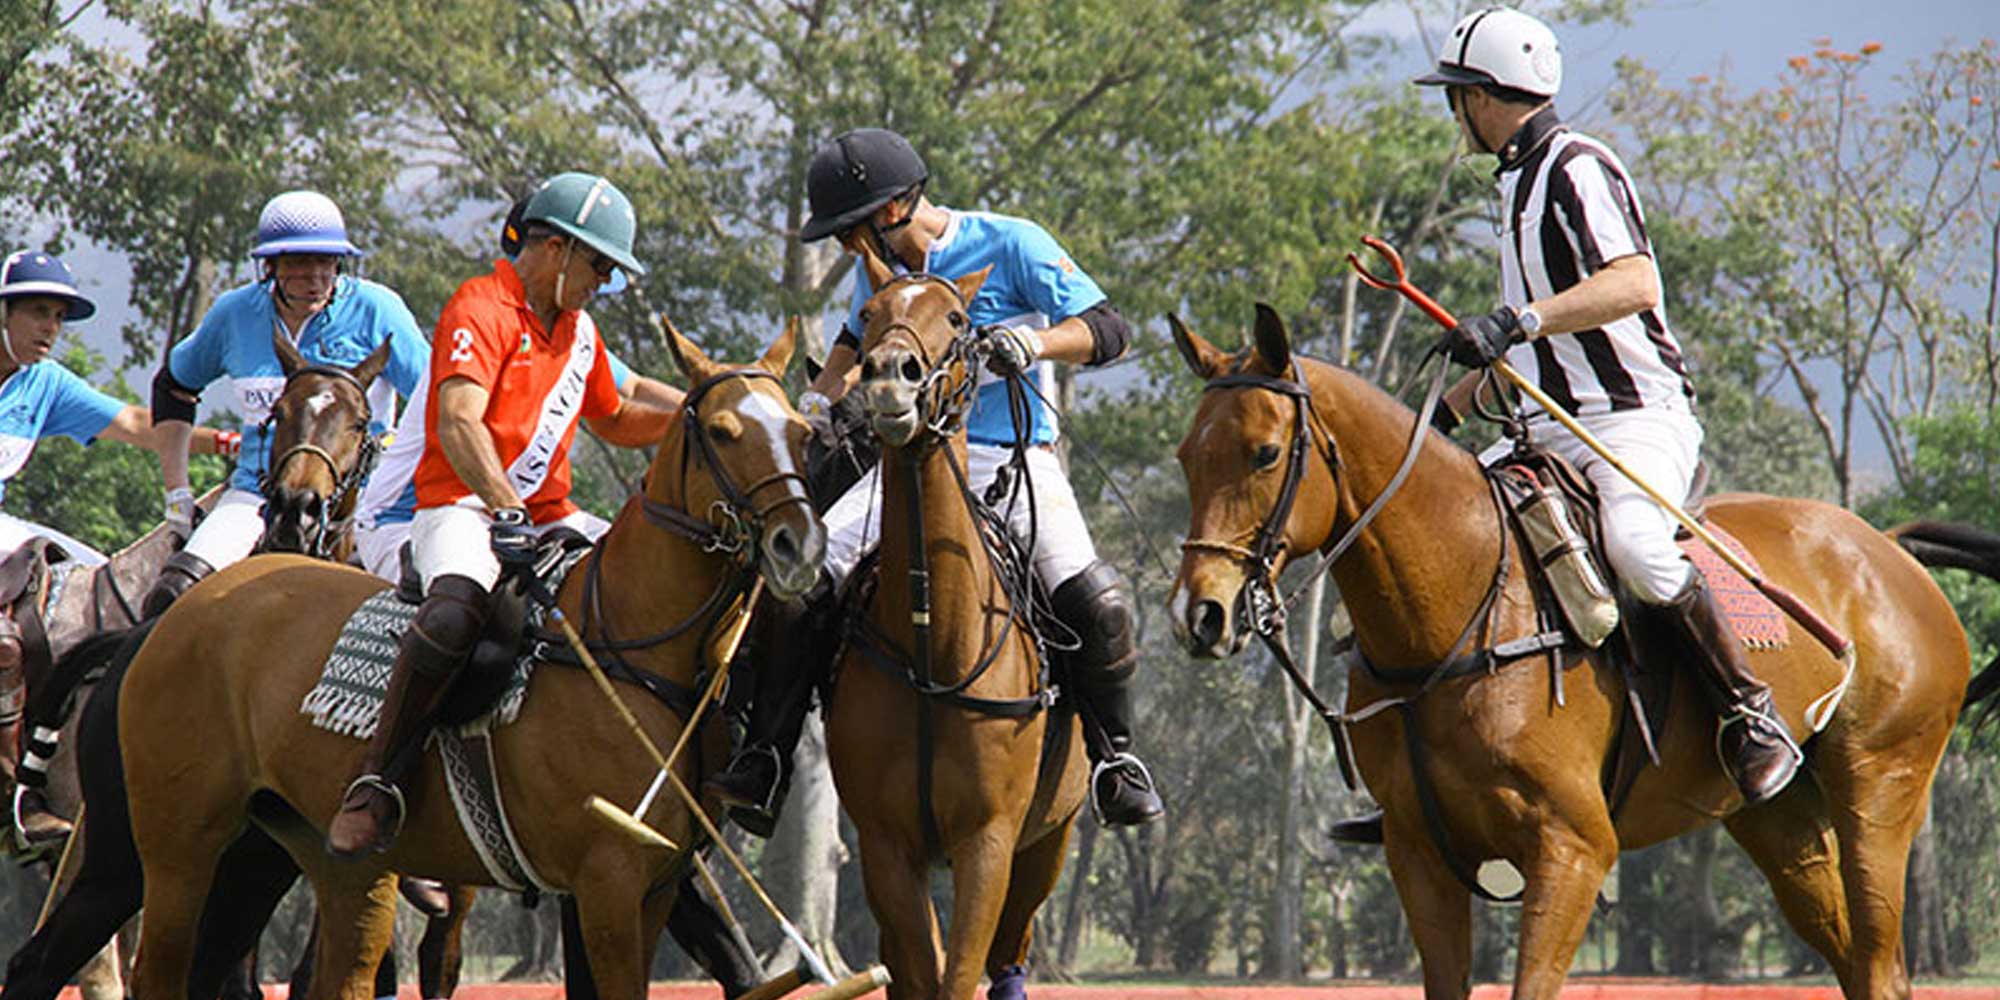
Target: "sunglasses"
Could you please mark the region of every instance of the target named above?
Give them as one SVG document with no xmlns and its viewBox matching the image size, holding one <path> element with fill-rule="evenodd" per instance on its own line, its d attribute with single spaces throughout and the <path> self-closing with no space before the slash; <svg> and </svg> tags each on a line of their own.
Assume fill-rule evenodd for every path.
<svg viewBox="0 0 2000 1000">
<path fill-rule="evenodd" d="M 572 240 L 571 246 L 575 250 L 582 250 L 588 255 L 582 258 L 600 281 L 608 281 L 618 267 L 617 263 L 605 254 L 576 240 Z"/>
</svg>

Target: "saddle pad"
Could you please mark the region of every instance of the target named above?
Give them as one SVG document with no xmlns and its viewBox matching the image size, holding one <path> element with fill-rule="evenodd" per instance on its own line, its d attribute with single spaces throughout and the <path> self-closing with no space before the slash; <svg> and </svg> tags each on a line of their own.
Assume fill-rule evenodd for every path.
<svg viewBox="0 0 2000 1000">
<path fill-rule="evenodd" d="M 486 869 L 500 887 L 513 892 L 555 891 L 532 865 L 520 847 L 502 800 L 492 753 L 490 734 L 463 735 L 441 730 L 434 741 L 450 795 L 462 827 Z"/>
<path fill-rule="evenodd" d="M 1783 612 L 1760 591 L 1705 544 L 1682 529 L 1675 538 L 1684 553 L 1704 576 L 1719 606 L 1744 644 L 1751 649 L 1780 649 L 1789 645 L 1789 624 Z M 1705 521 L 1704 527 L 1761 576 L 1761 567 L 1741 543 L 1713 521 Z"/>
<path fill-rule="evenodd" d="M 305 696 L 300 709 L 318 728 L 364 740 L 373 736 L 402 633 L 408 628 L 419 608 L 399 600 L 393 587 L 372 595 L 355 610 L 343 627 L 315 686 Z M 518 657 L 503 694 L 489 713 L 457 729 L 463 733 L 482 732 L 512 722 L 518 716 L 533 664 L 531 656 Z M 540 615 L 530 614 L 532 626 Z"/>
</svg>

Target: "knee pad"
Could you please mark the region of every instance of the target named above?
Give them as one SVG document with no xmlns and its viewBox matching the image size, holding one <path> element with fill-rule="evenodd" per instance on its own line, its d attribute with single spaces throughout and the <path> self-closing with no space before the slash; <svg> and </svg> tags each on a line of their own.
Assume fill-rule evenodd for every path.
<svg viewBox="0 0 2000 1000">
<path fill-rule="evenodd" d="M 412 666 L 420 672 L 436 675 L 452 672 L 471 650 L 484 628 L 487 620 L 487 591 L 473 580 L 459 575 L 446 575 L 434 580 L 404 639 L 405 643 L 418 648 Z"/>
<path fill-rule="evenodd" d="M 1099 559 L 1057 587 L 1050 600 L 1057 617 L 1077 635 L 1080 647 L 1066 656 L 1080 678 L 1126 679 L 1137 669 L 1134 602 L 1130 586 L 1116 568 Z"/>
<path fill-rule="evenodd" d="M 175 552 L 168 557 L 153 587 L 148 593 L 142 605 L 142 617 L 151 618 L 163 613 L 178 597 L 215 570 L 207 561 L 192 553 L 183 550 Z"/>
</svg>

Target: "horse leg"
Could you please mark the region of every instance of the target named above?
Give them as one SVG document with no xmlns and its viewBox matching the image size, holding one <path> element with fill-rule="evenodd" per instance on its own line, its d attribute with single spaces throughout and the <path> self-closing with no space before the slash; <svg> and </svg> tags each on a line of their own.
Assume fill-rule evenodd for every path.
<svg viewBox="0 0 2000 1000">
<path fill-rule="evenodd" d="M 1559 827 L 1545 827 L 1531 854 L 1520 864 L 1525 883 L 1513 997 L 1517 1000 L 1558 997 L 1590 921 L 1595 897 L 1617 853 L 1615 834 L 1605 816 L 1597 829 L 1586 833 Z"/>
<path fill-rule="evenodd" d="M 1019 826 L 1018 817 L 1000 820 L 964 840 L 951 857 L 951 871 L 954 889 L 942 987 L 938 995 L 947 1000 L 973 1000 L 983 973 L 1003 908 L 1009 897 L 1015 844 L 1014 832 Z"/>
<path fill-rule="evenodd" d="M 1025 997 L 1028 955 L 1033 933 L 1033 918 L 1055 887 L 1061 873 L 1067 849 L 1071 825 L 1066 823 L 1014 856 L 1007 893 L 988 955 L 985 970 L 989 978 L 988 1000 L 1020 1000 Z"/>
<path fill-rule="evenodd" d="M 166 815 L 170 810 L 160 810 L 158 830 L 144 824 L 136 810 L 134 828 L 144 864 L 143 920 L 133 985 L 134 996 L 158 1000 L 191 996 L 190 986 L 201 917 L 212 886 L 218 861 L 237 832 L 219 816 L 197 817 Z"/>
<path fill-rule="evenodd" d="M 870 909 L 879 924 L 879 955 L 893 978 L 887 990 L 888 1000 L 933 1000 L 938 994 L 941 968 L 939 935 L 929 890 L 928 867 L 890 833 L 873 831 L 858 836 L 864 887 Z"/>
<path fill-rule="evenodd" d="M 128 840 L 122 859 L 110 851 L 91 852 L 71 889 L 57 902 L 45 924 L 15 953 L 7 965 L 5 986 L 0 995 L 5 1000 L 54 1000 L 73 973 L 112 941 L 121 926 L 140 908 L 142 886 L 136 856 L 132 854 Z M 86 835 L 95 828 L 86 824 Z"/>
<path fill-rule="evenodd" d="M 1846 897 L 1851 938 L 1846 972 L 1839 977 L 1847 996 L 1905 998 L 1911 995 L 1901 936 L 1909 849 L 1923 822 L 1930 786 L 1948 731 L 1933 730 L 1935 741 L 1915 750 L 1904 744 L 1900 760 L 1891 752 L 1831 740 L 1817 748 L 1811 769 L 1826 790 L 1832 824 L 1839 844 L 1840 873 Z"/>
<path fill-rule="evenodd" d="M 1469 995 L 1471 963 L 1471 916 L 1469 891 L 1461 885 L 1434 850 L 1426 834 L 1419 828 L 1390 832 L 1384 839 L 1385 855 L 1421 962 L 1425 1000 L 1462 1000 Z"/>
<path fill-rule="evenodd" d="M 1840 852 L 1823 793 L 1814 780 L 1795 780 L 1782 794 L 1760 807 L 1739 811 L 1723 821 L 1726 829 L 1762 871 L 1789 926 L 1833 968 L 1846 989 L 1849 970 L 1851 931 L 1839 858 Z"/>
<path fill-rule="evenodd" d="M 455 993 L 462 964 L 462 935 L 478 890 L 468 886 L 447 886 L 451 901 L 450 911 L 445 917 L 428 919 L 417 950 L 419 965 L 419 984 L 423 1000 L 445 1000 Z"/>
<path fill-rule="evenodd" d="M 253 827 L 231 844 L 217 863 L 214 885 L 204 908 L 189 988 L 195 996 L 233 996 L 259 1000 L 263 995 L 258 978 L 257 943 L 272 913 L 298 878 L 298 867 L 280 845 L 260 828 Z"/>
<path fill-rule="evenodd" d="M 588 962 L 589 976 L 595 988 L 595 996 L 604 1000 L 642 1000 L 648 988 L 649 970 L 645 961 L 651 952 L 650 942 L 642 941 L 643 902 L 630 887 L 610 884 L 611 880 L 599 878 L 592 887 L 579 886 L 575 894 L 578 938 Z"/>
<path fill-rule="evenodd" d="M 392 938 L 397 893 L 395 873 L 342 871 L 354 863 L 323 858 L 312 874 L 318 924 L 310 1000 L 374 1000 L 374 974 Z"/>
<path fill-rule="evenodd" d="M 666 920 L 666 928 L 680 948 L 697 962 L 722 987 L 725 997 L 732 998 L 748 992 L 763 982 L 763 971 L 756 959 L 739 944 L 737 935 L 711 900 L 698 878 L 688 877 L 679 887 Z"/>
</svg>

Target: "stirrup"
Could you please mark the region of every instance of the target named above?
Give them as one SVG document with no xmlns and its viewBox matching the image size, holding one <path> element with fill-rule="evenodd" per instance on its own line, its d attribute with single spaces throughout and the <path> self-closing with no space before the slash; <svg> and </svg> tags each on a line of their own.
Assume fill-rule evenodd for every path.
<svg viewBox="0 0 2000 1000">
<path fill-rule="evenodd" d="M 1732 763 L 1728 759 L 1723 747 L 1723 734 L 1731 725 L 1748 724 L 1753 720 L 1764 722 L 1767 730 L 1777 736 L 1791 756 L 1794 773 L 1803 766 L 1805 758 L 1803 752 L 1782 719 L 1768 713 L 1739 705 L 1729 712 L 1719 716 L 1716 730 L 1715 747 L 1717 758 L 1725 774 L 1740 782 Z"/>
<path fill-rule="evenodd" d="M 762 756 L 770 758 L 774 779 L 765 791 L 762 802 L 743 803 L 743 805 L 769 813 L 775 813 L 782 790 L 786 784 L 785 763 L 774 745 L 747 744 L 738 750 L 727 769 L 734 770 L 737 762 Z"/>
<path fill-rule="evenodd" d="M 394 807 L 393 820 L 387 832 L 378 830 L 376 838 L 378 844 L 392 843 L 400 834 L 405 817 L 406 804 L 403 792 L 396 784 L 375 773 L 368 773 L 355 778 L 343 793 L 339 807 L 343 812 L 358 791 L 371 788 L 387 796 Z M 382 848 L 378 847 L 371 853 L 380 853 Z"/>
<path fill-rule="evenodd" d="M 1129 767 L 1134 770 L 1147 789 L 1157 792 L 1148 768 L 1139 758 L 1129 752 L 1119 751 L 1094 764 L 1089 777 L 1089 799 L 1094 818 L 1100 826 L 1108 826 L 1099 793 L 1099 778 L 1108 771 Z"/>
</svg>

